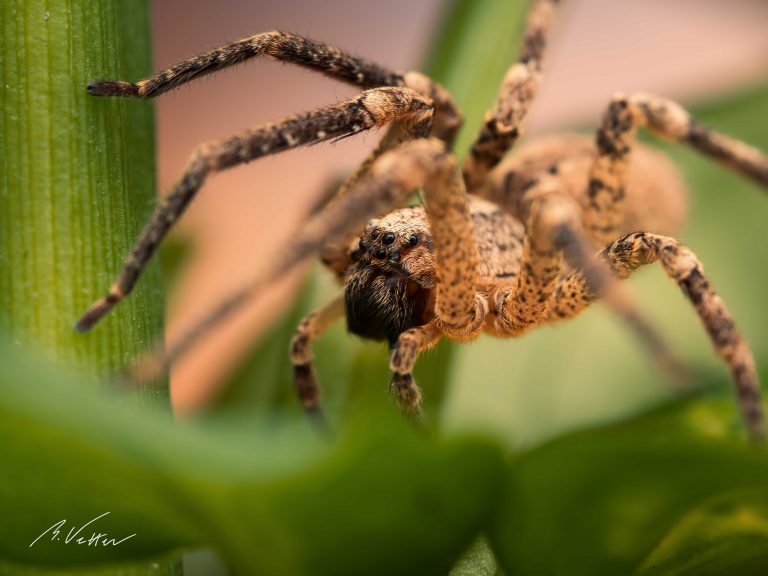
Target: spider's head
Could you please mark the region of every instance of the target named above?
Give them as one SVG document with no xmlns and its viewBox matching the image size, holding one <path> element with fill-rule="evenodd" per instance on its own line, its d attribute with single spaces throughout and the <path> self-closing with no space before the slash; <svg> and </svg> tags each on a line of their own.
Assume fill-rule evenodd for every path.
<svg viewBox="0 0 768 576">
<path fill-rule="evenodd" d="M 410 328 L 421 325 L 428 321 L 434 304 L 431 290 L 435 287 L 437 274 L 430 232 L 423 207 L 409 207 L 394 212 L 382 218 L 369 221 L 357 247 L 352 254 L 353 263 L 347 272 L 345 283 L 345 299 L 348 330 L 364 337 L 378 340 L 387 339 L 393 344 L 401 333 Z"/>
</svg>

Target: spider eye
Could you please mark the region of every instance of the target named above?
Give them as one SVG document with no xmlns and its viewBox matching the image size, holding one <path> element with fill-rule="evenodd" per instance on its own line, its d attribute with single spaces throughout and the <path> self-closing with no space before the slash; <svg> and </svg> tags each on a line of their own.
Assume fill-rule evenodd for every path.
<svg viewBox="0 0 768 576">
<path fill-rule="evenodd" d="M 386 254 L 385 250 L 380 248 L 374 252 L 374 256 L 377 258 L 382 259 L 386 256 Z"/>
<path fill-rule="evenodd" d="M 395 235 L 392 233 L 386 233 L 382 238 L 382 243 L 385 245 L 391 245 L 395 240 Z"/>
<path fill-rule="evenodd" d="M 410 246 L 415 246 L 419 243 L 419 238 L 417 234 L 413 233 L 411 235 L 408 240 Z"/>
<path fill-rule="evenodd" d="M 364 251 L 367 247 L 365 243 L 364 243 L 362 239 L 360 239 L 358 248 L 360 251 Z"/>
</svg>

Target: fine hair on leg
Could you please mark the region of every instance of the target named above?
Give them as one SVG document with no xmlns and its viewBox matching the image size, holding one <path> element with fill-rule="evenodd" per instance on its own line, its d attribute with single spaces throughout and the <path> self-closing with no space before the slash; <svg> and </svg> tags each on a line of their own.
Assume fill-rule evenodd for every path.
<svg viewBox="0 0 768 576">
<path fill-rule="evenodd" d="M 121 96 L 147 98 L 155 97 L 195 79 L 262 55 L 317 71 L 339 80 L 365 88 L 389 86 L 400 87 L 405 86 L 403 75 L 386 69 L 372 62 L 348 54 L 337 48 L 299 36 L 279 31 L 270 31 L 245 38 L 198 55 L 174 65 L 138 82 L 116 81 L 95 81 L 88 86 L 88 93 L 98 96 Z"/>
<path fill-rule="evenodd" d="M 354 99 L 289 118 L 275 124 L 268 124 L 221 141 L 203 145 L 194 153 L 184 173 L 168 195 L 160 203 L 140 236 L 117 278 L 106 296 L 95 302 L 77 322 L 76 329 L 82 332 L 89 329 L 131 291 L 148 261 L 170 229 L 185 211 L 209 175 L 259 158 L 299 146 L 347 136 L 387 124 L 396 120 L 409 124 L 415 133 L 425 133 L 432 117 L 432 104 L 408 88 L 376 88 L 364 92 Z"/>
<path fill-rule="evenodd" d="M 669 277 L 675 280 L 696 311 L 710 338 L 717 353 L 729 368 L 740 403 L 742 414 L 750 435 L 754 440 L 763 441 L 766 435 L 766 425 L 757 373 L 751 351 L 746 341 L 738 330 L 724 302 L 712 288 L 704 273 L 703 268 L 693 252 L 673 238 L 641 232 L 636 232 L 613 242 L 600 255 L 618 278 L 626 278 L 639 267 L 659 261 Z M 562 280 L 555 294 L 548 320 L 558 320 L 573 317 L 584 309 L 598 297 L 591 282 L 579 269 Z"/>
<path fill-rule="evenodd" d="M 590 175 L 588 190 L 588 203 L 585 207 L 584 218 L 586 230 L 601 246 L 605 246 L 620 235 L 624 212 L 628 167 L 632 150 L 635 145 L 638 127 L 645 126 L 661 136 L 687 145 L 749 178 L 768 190 L 768 158 L 760 151 L 744 143 L 709 129 L 691 117 L 683 107 L 675 102 L 658 96 L 642 93 L 628 95 L 618 94 L 613 98 L 604 115 L 596 136 L 597 154 Z"/>
<path fill-rule="evenodd" d="M 486 113 L 482 127 L 471 148 L 464 165 L 464 175 L 468 191 L 473 192 L 481 186 L 490 172 L 523 133 L 523 123 L 531 104 L 537 93 L 541 79 L 542 63 L 548 35 L 553 23 L 558 0 L 534 0 L 531 7 L 521 50 L 518 61 L 508 69 L 500 87 L 496 107 Z"/>
</svg>

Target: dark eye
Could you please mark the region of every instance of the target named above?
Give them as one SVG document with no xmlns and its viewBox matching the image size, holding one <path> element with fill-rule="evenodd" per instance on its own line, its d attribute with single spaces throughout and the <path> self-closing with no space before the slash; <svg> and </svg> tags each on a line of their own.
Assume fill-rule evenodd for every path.
<svg viewBox="0 0 768 576">
<path fill-rule="evenodd" d="M 374 256 L 377 258 L 382 259 L 386 256 L 386 254 L 385 250 L 380 248 L 374 252 Z"/>
<path fill-rule="evenodd" d="M 360 239 L 358 248 L 360 251 L 364 251 L 367 247 L 365 243 L 364 243 L 362 239 Z"/>
<path fill-rule="evenodd" d="M 418 235 L 414 233 L 413 235 L 412 233 L 408 240 L 410 246 L 415 246 L 419 243 L 419 239 Z"/>
<path fill-rule="evenodd" d="M 395 240 L 395 235 L 392 233 L 386 233 L 382 238 L 382 243 L 385 245 L 391 245 Z"/>
</svg>

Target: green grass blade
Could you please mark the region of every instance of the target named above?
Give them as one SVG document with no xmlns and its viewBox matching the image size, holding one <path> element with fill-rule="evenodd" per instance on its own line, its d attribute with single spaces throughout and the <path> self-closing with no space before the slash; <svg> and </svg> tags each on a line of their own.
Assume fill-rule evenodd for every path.
<svg viewBox="0 0 768 576">
<path fill-rule="evenodd" d="M 63 370 L 77 370 L 81 377 L 72 386 L 95 387 L 104 385 L 106 376 L 126 364 L 162 336 L 163 297 L 157 266 L 152 264 L 133 296 L 90 335 L 77 334 L 71 327 L 90 302 L 106 292 L 139 230 L 148 217 L 155 201 L 154 162 L 154 124 L 151 104 L 113 99 L 97 99 L 86 95 L 86 84 L 98 78 L 137 78 L 151 71 L 149 2 L 123 0 L 65 1 L 5 0 L 0 4 L 0 108 L 4 112 L 0 135 L 0 325 L 11 335 L 18 351 L 41 350 Z M 140 408 L 157 407 L 168 412 L 168 387 L 160 385 L 143 390 L 129 401 Z M 179 566 L 173 561 L 124 571 L 128 574 L 177 574 Z M 22 436 L 3 436 L 0 451 L 27 439 Z M 56 490 L 56 485 L 43 474 L 39 490 Z M 0 573 L 16 573 L 16 568 L 0 567 Z M 20 382 L 4 382 L 8 386 L 19 386 Z M 4 461 L 4 476 L 10 463 Z"/>
</svg>

